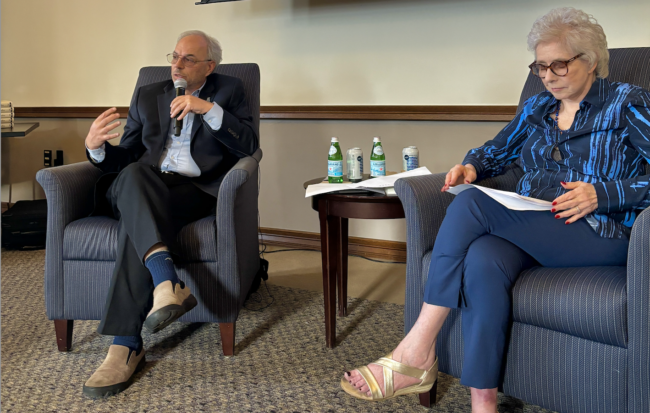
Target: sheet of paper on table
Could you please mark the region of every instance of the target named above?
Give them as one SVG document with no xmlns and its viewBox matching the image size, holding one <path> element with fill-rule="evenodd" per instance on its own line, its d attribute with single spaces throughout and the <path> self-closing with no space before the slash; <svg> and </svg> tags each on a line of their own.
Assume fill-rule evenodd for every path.
<svg viewBox="0 0 650 413">
<path fill-rule="evenodd" d="M 337 184 L 332 184 L 325 182 L 307 186 L 305 198 L 325 193 L 334 192 L 353 193 L 361 190 L 375 192 L 390 195 L 395 195 L 393 187 L 396 181 L 401 178 L 413 176 L 428 175 L 432 173 L 425 167 L 422 167 L 409 171 L 370 179 L 357 183 L 346 182 Z"/>
<path fill-rule="evenodd" d="M 475 188 L 480 190 L 501 204 L 512 210 L 527 211 L 527 210 L 538 211 L 549 211 L 553 208 L 551 202 L 529 197 L 522 196 L 512 192 L 493 189 L 471 184 L 462 184 L 449 188 L 447 192 L 456 195 L 470 188 Z"/>
</svg>

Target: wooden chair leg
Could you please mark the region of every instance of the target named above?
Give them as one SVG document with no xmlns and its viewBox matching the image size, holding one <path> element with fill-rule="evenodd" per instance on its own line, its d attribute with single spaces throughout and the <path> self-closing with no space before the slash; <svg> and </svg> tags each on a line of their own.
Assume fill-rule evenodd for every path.
<svg viewBox="0 0 650 413">
<path fill-rule="evenodd" d="M 235 338 L 235 322 L 231 323 L 219 323 L 219 326 L 222 344 L 222 348 L 224 356 L 234 356 Z"/>
<path fill-rule="evenodd" d="M 55 329 L 57 342 L 58 350 L 62 352 L 66 352 L 71 350 L 72 337 L 73 333 L 73 320 L 54 320 Z"/>
<path fill-rule="evenodd" d="M 341 230 L 340 234 L 341 244 L 341 250 L 339 258 L 339 262 L 340 264 L 337 270 L 338 296 L 338 316 L 343 317 L 347 316 L 347 298 L 348 276 L 348 230 L 349 226 L 348 222 L 348 218 L 341 218 Z"/>
<path fill-rule="evenodd" d="M 430 408 L 431 406 L 436 404 L 436 402 L 437 388 L 438 382 L 437 379 L 433 386 L 429 392 L 419 394 L 419 398 L 420 402 L 421 405 L 427 408 Z"/>
</svg>

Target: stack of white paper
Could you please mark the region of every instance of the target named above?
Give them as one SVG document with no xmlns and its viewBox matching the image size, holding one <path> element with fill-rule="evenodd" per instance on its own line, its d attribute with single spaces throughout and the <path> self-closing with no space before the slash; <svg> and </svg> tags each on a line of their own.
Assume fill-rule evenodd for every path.
<svg viewBox="0 0 650 413">
<path fill-rule="evenodd" d="M 522 211 L 530 210 L 535 211 L 549 211 L 553 208 L 551 202 L 529 197 L 522 196 L 512 192 L 498 190 L 471 184 L 462 184 L 449 188 L 447 192 L 456 195 L 470 188 L 475 188 L 480 190 L 492 198 L 496 201 L 510 209 Z"/>
<path fill-rule="evenodd" d="M 369 179 L 358 183 L 343 183 L 339 184 L 321 183 L 313 185 L 309 185 L 306 190 L 305 198 L 325 193 L 347 190 L 360 189 L 369 189 L 369 190 L 381 188 L 392 188 L 397 180 L 401 178 L 413 176 L 428 175 L 432 173 L 425 167 L 422 167 L 406 172 Z"/>
</svg>

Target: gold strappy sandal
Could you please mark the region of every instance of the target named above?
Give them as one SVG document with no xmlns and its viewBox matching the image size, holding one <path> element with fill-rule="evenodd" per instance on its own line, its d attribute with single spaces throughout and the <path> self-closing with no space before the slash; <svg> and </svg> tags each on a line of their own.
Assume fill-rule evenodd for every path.
<svg viewBox="0 0 650 413">
<path fill-rule="evenodd" d="M 409 394 L 419 394 L 421 404 L 427 407 L 435 403 L 437 384 L 438 360 L 437 357 L 432 367 L 427 370 L 423 370 L 408 366 L 392 359 L 392 353 L 370 364 L 376 364 L 383 367 L 384 387 L 384 393 L 383 395 L 377 382 L 370 369 L 366 366 L 356 369 L 361 374 L 371 391 L 372 396 L 368 396 L 357 389 L 344 378 L 341 379 L 341 386 L 344 391 L 355 398 L 374 401 L 390 399 L 399 396 Z M 394 378 L 393 372 L 422 380 L 419 384 L 415 384 L 396 391 L 393 390 Z"/>
</svg>

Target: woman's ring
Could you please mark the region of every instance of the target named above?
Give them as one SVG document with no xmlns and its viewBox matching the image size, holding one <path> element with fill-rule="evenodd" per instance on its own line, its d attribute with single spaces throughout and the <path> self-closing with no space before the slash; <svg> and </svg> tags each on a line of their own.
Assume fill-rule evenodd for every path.
<svg viewBox="0 0 650 413">
<path fill-rule="evenodd" d="M 576 206 L 577 210 L 578 210 L 578 214 L 582 213 L 581 212 L 581 210 L 579 206 Z"/>
</svg>

